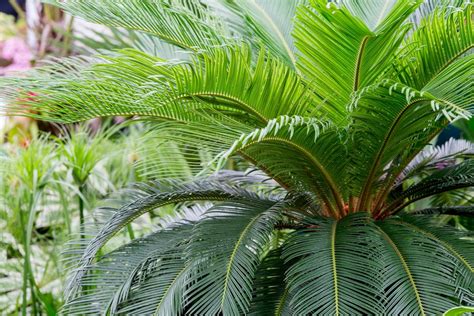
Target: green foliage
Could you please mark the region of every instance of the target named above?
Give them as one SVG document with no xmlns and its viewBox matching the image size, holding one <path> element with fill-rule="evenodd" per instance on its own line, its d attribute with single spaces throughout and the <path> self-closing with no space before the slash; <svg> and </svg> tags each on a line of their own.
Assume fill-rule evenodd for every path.
<svg viewBox="0 0 474 316">
<path fill-rule="evenodd" d="M 168 314 L 172 315 L 309 314 L 440 314 L 451 308 L 473 303 L 473 242 L 470 233 L 432 222 L 449 214 L 472 216 L 473 161 L 470 141 L 452 141 L 440 148 L 425 148 L 449 123 L 471 118 L 474 113 L 472 3 L 455 1 L 355 1 L 295 0 L 286 2 L 211 0 L 201 2 L 177 0 L 115 1 L 47 0 L 74 15 L 118 29 L 112 34 L 141 34 L 127 41 L 102 41 L 110 49 L 124 45 L 128 48 L 98 55 L 57 60 L 22 77 L 0 79 L 0 87 L 15 85 L 16 89 L 2 89 L 9 113 L 65 123 L 118 115 L 147 121 L 147 133 L 135 139 L 131 129 L 133 161 L 140 160 L 136 169 L 116 174 L 122 185 L 134 178 L 145 182 L 121 192 L 94 212 L 94 221 L 82 226 L 80 241 L 72 242 L 67 252 L 71 270 L 67 285 L 64 309 L 65 314 Z M 102 147 L 111 140 L 90 140 L 79 132 L 66 142 L 63 159 L 79 189 L 101 164 Z M 135 238 L 131 225 L 148 215 L 164 217 L 163 207 L 174 207 L 173 216 Z M 253 167 L 245 172 L 219 171 L 225 167 L 239 169 L 243 160 Z M 120 237 L 127 226 L 131 241 L 125 245 Z"/>
<path fill-rule="evenodd" d="M 455 316 L 466 315 L 466 313 L 470 313 L 474 311 L 474 308 L 470 307 L 454 307 L 444 313 L 443 315 L 448 316 Z"/>
</svg>

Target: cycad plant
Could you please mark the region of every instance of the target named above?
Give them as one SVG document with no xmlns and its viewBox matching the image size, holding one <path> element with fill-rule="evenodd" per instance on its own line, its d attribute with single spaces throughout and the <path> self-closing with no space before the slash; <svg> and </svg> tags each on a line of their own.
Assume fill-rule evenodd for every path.
<svg viewBox="0 0 474 316">
<path fill-rule="evenodd" d="M 457 144 L 444 152 L 420 153 L 449 122 L 473 115 L 473 10 L 469 1 L 372 0 L 368 1 L 291 0 L 286 1 L 254 0 L 237 1 L 136 0 L 47 0 L 74 15 L 109 26 L 144 32 L 162 45 L 167 54 L 158 57 L 131 48 L 92 57 L 61 59 L 21 78 L 2 81 L 12 86 L 5 90 L 10 99 L 9 112 L 65 123 L 112 115 L 134 116 L 150 121 L 153 126 L 192 154 L 203 148 L 214 157 L 194 181 L 157 181 L 140 185 L 125 192 L 129 200 L 120 207 L 100 210 L 106 220 L 82 251 L 69 280 L 64 310 L 66 314 L 252 315 L 353 315 L 357 314 L 430 315 L 473 302 L 473 243 L 470 234 L 431 224 L 436 213 L 472 215 L 472 206 L 449 205 L 440 208 L 411 210 L 413 202 L 459 189 L 470 195 L 474 184 L 474 161 L 457 157 L 473 150 L 471 143 Z M 164 220 L 155 232 L 104 254 L 103 247 L 122 229 L 142 215 L 170 204 L 177 205 L 176 217 Z M 230 157 L 244 159 L 257 170 L 247 172 L 215 171 Z"/>
</svg>

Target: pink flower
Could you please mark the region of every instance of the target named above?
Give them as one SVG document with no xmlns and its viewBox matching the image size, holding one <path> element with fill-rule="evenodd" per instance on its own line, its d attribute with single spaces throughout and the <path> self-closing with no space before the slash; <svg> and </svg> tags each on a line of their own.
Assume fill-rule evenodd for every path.
<svg viewBox="0 0 474 316">
<path fill-rule="evenodd" d="M 18 37 L 14 37 L 7 40 L 0 44 L 0 57 L 12 63 L 7 66 L 0 69 L 0 75 L 3 75 L 9 72 L 16 71 L 22 71 L 31 68 L 31 61 L 33 57 L 27 45 L 23 39 Z"/>
</svg>

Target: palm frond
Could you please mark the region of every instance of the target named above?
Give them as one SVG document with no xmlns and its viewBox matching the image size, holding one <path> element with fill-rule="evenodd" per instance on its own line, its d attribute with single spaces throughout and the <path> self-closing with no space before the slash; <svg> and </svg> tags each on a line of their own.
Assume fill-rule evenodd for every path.
<svg viewBox="0 0 474 316">
<path fill-rule="evenodd" d="M 467 160 L 454 166 L 448 167 L 433 173 L 419 182 L 413 185 L 401 192 L 393 194 L 393 200 L 387 208 L 387 212 L 397 212 L 415 201 L 448 191 L 474 186 L 474 160 Z"/>
<path fill-rule="evenodd" d="M 266 0 L 252 0 L 250 1 L 232 2 L 227 4 L 236 14 L 240 16 L 246 29 L 245 32 L 246 38 L 254 42 L 256 47 L 263 45 L 270 52 L 274 55 L 282 58 L 289 66 L 296 67 L 296 54 L 292 36 L 293 26 L 293 22 L 296 12 L 296 8 L 307 1 L 303 0 L 276 1 Z"/>
<path fill-rule="evenodd" d="M 281 248 L 277 248 L 269 252 L 261 262 L 255 275 L 255 279 L 251 305 L 248 314 L 249 315 L 257 316 L 262 315 L 276 315 L 278 316 L 288 314 L 291 312 L 289 308 L 288 299 L 288 293 L 285 282 L 284 277 L 285 272 L 283 259 L 281 257 Z"/>
<path fill-rule="evenodd" d="M 205 217 L 195 228 L 189 248 L 189 257 L 192 267 L 192 271 L 189 279 L 186 294 L 188 307 L 187 312 L 192 314 L 207 315 L 221 312 L 226 315 L 246 314 L 251 303 L 254 275 L 257 270 L 263 250 L 269 240 L 273 226 L 279 219 L 285 203 L 278 203 L 262 200 L 256 201 L 227 202 L 217 205 L 206 212 Z"/>
<path fill-rule="evenodd" d="M 380 314 L 430 314 L 443 312 L 451 307 L 463 304 L 469 304 L 472 300 L 472 272 L 468 258 L 460 254 L 472 253 L 472 241 L 461 239 L 467 235 L 448 227 L 439 228 L 429 225 L 418 217 L 410 217 L 380 221 L 372 221 L 365 213 L 356 213 L 337 221 L 322 219 L 306 219 L 306 224 L 312 227 L 295 232 L 284 248 L 283 256 L 289 266 L 286 277 L 289 292 L 294 298 L 290 303 L 295 313 L 342 314 L 362 314 L 373 312 Z"/>
<path fill-rule="evenodd" d="M 387 23 L 386 19 L 395 19 L 399 18 L 400 11 L 409 9 L 412 13 L 412 8 L 406 4 L 395 0 L 382 0 L 384 1 L 371 0 L 362 2 L 354 0 L 336 0 L 335 2 L 348 8 L 351 14 L 359 18 L 368 26 L 371 31 L 375 31 L 378 28 L 383 27 L 383 23 Z M 422 1 L 415 1 L 411 6 L 419 6 Z"/>
<path fill-rule="evenodd" d="M 401 49 L 397 54 L 399 57 L 396 68 L 400 82 L 417 89 L 424 87 L 430 83 L 441 72 L 447 67 L 474 47 L 474 38 L 472 14 L 472 3 L 466 2 L 463 6 L 456 8 L 448 6 L 441 6 L 436 9 L 430 14 L 423 18 L 415 32 L 404 42 Z"/>
<path fill-rule="evenodd" d="M 149 33 L 169 43 L 185 49 L 196 51 L 202 49 L 206 50 L 232 41 L 226 37 L 226 30 L 220 21 L 206 10 L 204 6 L 194 4 L 190 2 L 175 0 L 116 1 L 110 0 L 96 0 L 92 1 L 74 0 L 63 1 L 57 0 L 47 0 L 45 2 L 59 7 L 75 16 L 79 16 L 92 22 L 114 27 L 121 27 Z"/>
<path fill-rule="evenodd" d="M 413 215 L 448 215 L 463 216 L 467 216 L 471 217 L 474 216 L 474 206 L 442 206 L 440 207 L 433 207 L 407 212 L 408 214 Z"/>
<path fill-rule="evenodd" d="M 338 315 L 376 313 L 383 314 L 384 310 L 383 294 L 380 290 L 383 283 L 383 261 L 379 254 L 381 245 L 377 232 L 366 213 L 356 213 L 348 216 L 339 221 L 324 219 L 307 219 L 306 224 L 312 227 L 295 232 L 284 246 L 283 254 L 285 261 L 289 266 L 286 275 L 287 286 L 292 299 L 290 305 L 295 314 L 327 314 Z"/>
<path fill-rule="evenodd" d="M 340 192 L 343 186 L 345 161 L 341 160 L 336 163 L 333 162 L 332 157 L 345 155 L 345 150 L 335 138 L 342 137 L 342 133 L 338 134 L 330 123 L 311 118 L 306 118 L 298 116 L 282 116 L 268 122 L 267 126 L 242 135 L 229 149 L 218 157 L 221 163 L 235 152 L 251 158 L 252 162 L 283 183 L 289 189 L 313 192 L 322 199 L 328 208 L 335 212 L 342 209 L 342 197 Z"/>
<path fill-rule="evenodd" d="M 116 314 L 122 304 L 131 297 L 144 280 L 149 279 L 148 270 L 156 269 L 157 261 L 176 257 L 170 255 L 169 251 L 175 249 L 188 235 L 192 228 L 191 222 L 180 221 L 149 235 L 135 240 L 101 257 L 97 262 L 86 267 L 88 273 L 76 284 L 70 285 L 80 289 L 79 296 L 70 298 L 63 307 L 63 312 L 69 314 L 93 314 L 109 312 Z M 158 291 L 166 288 L 166 281 L 160 286 L 155 287 L 155 299 L 149 303 L 153 304 L 160 299 L 169 299 L 163 295 L 157 295 Z M 145 310 L 147 306 L 142 302 L 141 308 Z M 171 270 L 167 269 L 171 276 Z"/>
<path fill-rule="evenodd" d="M 85 268 L 91 264 L 95 258 L 97 253 L 103 246 L 109 240 L 124 227 L 138 217 L 145 213 L 165 205 L 188 201 L 218 201 L 233 200 L 252 199 L 260 200 L 257 196 L 249 191 L 243 190 L 229 184 L 216 181 L 197 181 L 193 183 L 184 184 L 180 184 L 175 181 L 170 181 L 166 182 L 155 182 L 150 185 L 143 185 L 128 193 L 133 197 L 132 201 L 114 210 L 110 209 L 111 216 L 89 242 L 83 253 L 81 258 L 76 264 L 76 268 L 69 281 L 67 297 L 75 295 L 77 291 L 77 286 L 85 273 Z"/>
<path fill-rule="evenodd" d="M 390 68 L 394 58 L 394 54 L 402 40 L 408 30 L 408 26 L 401 26 L 402 22 L 416 9 L 417 3 L 410 1 L 397 1 L 388 16 L 381 21 L 376 29 L 372 30 L 359 18 L 352 15 L 349 9 L 344 6 L 338 7 L 333 2 L 326 5 L 326 1 L 312 1 L 310 6 L 303 6 L 297 11 L 294 36 L 296 46 L 299 51 L 298 60 L 298 68 L 310 84 L 317 88 L 319 102 L 324 106 L 324 112 L 329 112 L 334 122 L 345 121 L 347 114 L 346 107 L 350 100 L 353 93 L 368 85 L 373 83 Z M 356 2 L 346 1 L 349 6 L 356 13 L 362 12 L 357 7 Z M 365 3 L 358 5 L 367 8 L 370 4 Z M 388 6 L 390 1 L 380 1 Z M 368 9 L 369 14 L 373 14 L 373 9 Z M 383 12 L 377 5 L 378 11 Z"/>
<path fill-rule="evenodd" d="M 126 300 L 122 301 L 121 305 L 116 311 L 117 314 L 136 314 L 147 315 L 151 314 L 158 315 L 179 315 L 183 309 L 185 284 L 189 274 L 188 267 L 185 262 L 183 246 L 178 246 L 165 253 L 151 266 L 146 266 L 145 272 L 131 274 L 134 278 L 130 292 Z"/>
<path fill-rule="evenodd" d="M 472 106 L 473 96 L 469 89 L 470 68 L 473 61 L 472 56 L 466 56 L 452 64 L 442 72 L 420 91 L 389 80 L 363 90 L 360 99 L 356 99 L 357 108 L 351 113 L 354 129 L 354 149 L 359 150 L 358 159 L 353 164 L 355 180 L 354 185 L 359 188 L 363 188 L 360 199 L 362 208 L 366 208 L 374 186 L 384 174 L 388 167 L 392 168 L 389 175 L 385 177 L 385 186 L 389 188 L 406 166 L 450 120 L 454 120 L 464 117 L 470 117 L 474 110 Z M 394 166 L 390 166 L 396 156 L 397 162 Z M 358 175 L 368 175 L 362 177 Z"/>
<path fill-rule="evenodd" d="M 439 239 L 426 228 L 420 230 L 403 220 L 392 219 L 381 222 L 376 222 L 382 237 L 386 243 L 383 254 L 385 264 L 384 273 L 384 287 L 387 299 L 384 307 L 387 314 L 419 314 L 426 315 L 442 312 L 450 308 L 472 300 L 472 272 L 463 266 L 463 259 L 452 252 L 452 245 L 448 243 L 441 243 Z M 472 248 L 472 242 L 461 240 L 454 234 L 451 240 L 455 240 L 455 244 L 463 245 L 468 248 Z M 453 232 L 453 228 L 446 230 L 440 235 L 447 236 Z"/>
<path fill-rule="evenodd" d="M 160 59 L 135 50 L 124 50 L 119 56 L 103 58 L 101 62 L 85 67 L 75 59 L 68 60 L 64 66 L 59 65 L 43 68 L 26 78 L 8 79 L 8 84 L 15 81 L 19 90 L 4 92 L 12 104 L 8 109 L 12 115 L 19 114 L 63 122 L 74 122 L 101 116 L 121 115 L 126 116 L 145 116 L 182 121 L 206 121 L 205 115 L 218 119 L 217 114 L 234 117 L 253 125 L 266 124 L 268 120 L 283 114 L 304 114 L 314 106 L 310 93 L 292 69 L 262 51 L 258 55 L 257 61 L 254 66 L 251 50 L 246 46 L 238 47 L 217 49 L 213 54 L 201 54 L 190 63 L 178 64 Z"/>
<path fill-rule="evenodd" d="M 452 163 L 458 158 L 465 158 L 474 155 L 474 144 L 468 140 L 450 138 L 446 143 L 439 146 L 429 147 L 421 152 L 410 162 L 397 179 L 396 184 L 398 184 L 405 179 L 407 179 L 416 176 L 425 171 L 435 169 L 440 166 L 444 166 L 451 161 Z"/>
<path fill-rule="evenodd" d="M 411 216 L 412 214 L 400 216 L 405 226 L 419 232 L 432 239 L 439 244 L 443 245 L 444 248 L 460 261 L 463 267 L 473 272 L 474 270 L 474 255 L 472 250 L 474 246 L 471 238 L 472 233 L 456 229 L 450 226 L 441 226 L 435 222 L 428 220 L 431 215 L 423 216 Z M 469 281 L 472 277 L 465 280 Z"/>
<path fill-rule="evenodd" d="M 409 21 L 415 24 L 415 27 L 418 27 L 423 20 L 427 17 L 431 15 L 435 10 L 440 10 L 440 8 L 445 8 L 448 10 L 444 11 L 448 14 L 453 10 L 461 8 L 465 5 L 465 0 L 427 0 L 422 3 L 414 13 L 410 16 Z"/>
<path fill-rule="evenodd" d="M 77 49 L 80 54 L 87 54 L 98 55 L 96 54 L 112 55 L 117 51 L 127 48 L 132 48 L 166 60 L 185 60 L 189 59 L 189 53 L 185 51 L 167 43 L 156 37 L 147 33 L 119 28 L 110 27 L 106 30 L 87 29 L 87 32 L 81 32 L 80 30 L 74 39 L 78 42 Z"/>
</svg>

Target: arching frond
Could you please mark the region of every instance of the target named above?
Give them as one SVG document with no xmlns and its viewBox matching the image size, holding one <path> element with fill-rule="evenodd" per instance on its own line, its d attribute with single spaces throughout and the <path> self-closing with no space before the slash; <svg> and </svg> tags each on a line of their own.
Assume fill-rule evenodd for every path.
<svg viewBox="0 0 474 316">
<path fill-rule="evenodd" d="M 474 186 L 474 160 L 467 160 L 457 165 L 445 168 L 433 173 L 419 182 L 409 187 L 403 191 L 394 195 L 393 200 L 387 208 L 387 212 L 397 212 L 415 201 L 444 192 Z"/>
<path fill-rule="evenodd" d="M 463 7 L 455 8 L 448 6 L 440 6 L 431 13 L 422 19 L 416 31 L 403 43 L 401 50 L 397 53 L 398 57 L 396 72 L 397 71 L 400 82 L 417 89 L 421 89 L 426 86 L 441 72 L 449 66 L 460 57 L 474 47 L 474 40 L 472 3 L 466 2 Z"/>
<path fill-rule="evenodd" d="M 462 8 L 465 4 L 465 0 L 428 0 L 423 2 L 413 14 L 409 17 L 409 21 L 415 24 L 415 27 L 419 26 L 422 21 L 430 15 L 436 10 L 442 8 L 448 10 L 444 11 L 448 14 L 453 10 L 457 10 L 458 8 Z"/>
<path fill-rule="evenodd" d="M 271 53 L 282 58 L 288 64 L 294 68 L 296 65 L 296 53 L 291 34 L 293 30 L 293 22 L 296 12 L 296 8 L 300 5 L 306 2 L 306 0 L 273 1 L 269 0 L 251 0 L 249 1 L 239 1 L 227 3 L 234 12 L 242 18 L 247 38 L 254 41 L 256 46 L 264 45 Z"/>
<path fill-rule="evenodd" d="M 463 264 L 463 259 L 452 252 L 453 248 L 449 243 L 441 243 L 435 234 L 430 233 L 431 229 L 419 230 L 404 220 L 391 219 L 381 222 L 375 222 L 380 229 L 380 234 L 386 245 L 383 252 L 385 266 L 383 275 L 385 294 L 387 298 L 385 305 L 386 314 L 416 314 L 427 315 L 444 312 L 450 308 L 472 300 L 472 273 Z M 460 240 L 457 236 L 453 235 L 452 239 L 457 244 L 472 248 L 472 242 Z M 445 230 L 441 235 L 446 237 L 453 232 L 452 227 L 449 231 Z"/>
<path fill-rule="evenodd" d="M 225 315 L 247 314 L 252 296 L 253 280 L 264 248 L 268 242 L 274 225 L 280 217 L 284 203 L 278 203 L 261 200 L 257 201 L 227 202 L 215 206 L 206 213 L 204 219 L 195 227 L 192 240 L 189 246 L 189 258 L 192 269 L 186 293 L 188 307 L 187 312 L 191 314 L 207 315 L 221 312 Z"/>
<path fill-rule="evenodd" d="M 67 301 L 63 308 L 63 312 L 69 314 L 93 314 L 109 312 L 116 313 L 121 305 L 130 297 L 132 292 L 145 280 L 150 277 L 145 274 L 161 259 L 171 260 L 169 250 L 175 250 L 178 245 L 188 238 L 192 227 L 190 223 L 182 222 L 163 229 L 125 245 L 101 257 L 98 262 L 86 267 L 88 273 L 76 284 L 69 285 L 80 288 L 79 296 L 73 297 Z M 146 310 L 149 305 L 156 304 L 156 300 L 165 299 L 163 292 L 169 283 L 163 282 L 162 286 L 157 285 L 154 289 L 154 299 L 147 302 L 141 302 L 140 311 Z M 171 271 L 167 268 L 166 272 L 172 275 Z M 162 296 L 158 295 L 161 290 Z"/>
<path fill-rule="evenodd" d="M 143 271 L 138 271 L 134 273 L 129 277 L 131 285 L 130 290 L 126 297 L 116 309 L 110 309 L 113 314 L 172 315 L 179 315 L 183 308 L 185 283 L 189 272 L 185 260 L 184 245 L 177 245 L 172 249 L 155 259 L 149 260 L 146 265 L 139 268 Z"/>
<path fill-rule="evenodd" d="M 432 207 L 414 211 L 408 212 L 407 213 L 411 215 L 448 215 L 463 216 L 467 216 L 471 217 L 474 216 L 474 206 L 443 206 L 439 207 Z"/>
<path fill-rule="evenodd" d="M 99 54 L 112 55 L 117 51 L 127 48 L 131 48 L 136 49 L 151 55 L 156 56 L 165 60 L 188 60 L 190 53 L 165 42 L 158 38 L 148 33 L 118 28 L 111 27 L 107 30 L 102 30 L 88 29 L 83 34 L 80 30 L 74 39 L 79 42 L 77 49 L 80 54 Z"/>
<path fill-rule="evenodd" d="M 387 20 L 399 18 L 399 13 L 408 14 L 404 10 L 409 10 L 409 13 L 413 12 L 413 8 L 411 6 L 417 7 L 423 1 L 415 1 L 411 5 L 402 1 L 392 0 L 371 0 L 367 1 L 347 0 L 336 0 L 335 2 L 348 8 L 348 9 L 352 15 L 361 19 L 368 27 L 371 31 L 375 31 L 379 28 L 384 27 L 383 24 L 387 24 Z M 406 15 L 402 16 L 406 18 Z"/>
<path fill-rule="evenodd" d="M 442 166 L 446 166 L 446 164 L 459 158 L 466 158 L 474 155 L 474 143 L 466 140 L 452 138 L 440 146 L 430 147 L 421 152 L 410 162 L 397 179 L 397 185 L 403 180 L 418 175 L 422 172 L 435 169 Z"/>
<path fill-rule="evenodd" d="M 326 7 L 326 1 L 312 1 L 310 6 L 301 7 L 298 11 L 294 35 L 296 46 L 299 50 L 298 67 L 308 82 L 316 88 L 320 102 L 324 107 L 324 112 L 329 114 L 335 122 L 345 121 L 347 114 L 346 107 L 350 100 L 353 93 L 370 84 L 374 83 L 383 73 L 387 71 L 394 59 L 394 54 L 408 29 L 408 26 L 400 26 L 410 13 L 416 9 L 417 3 L 412 1 L 397 1 L 388 16 L 380 22 L 375 30 L 371 30 L 360 18 L 351 15 L 350 9 L 343 6 L 338 7 L 333 3 L 329 3 Z M 355 2 L 346 1 L 354 13 L 361 13 Z M 378 1 L 387 5 L 392 1 Z M 365 3 L 361 5 L 365 8 L 370 5 Z"/>
<path fill-rule="evenodd" d="M 460 260 L 462 267 L 474 272 L 474 252 L 473 254 L 474 243 L 470 239 L 471 233 L 456 229 L 450 226 L 441 226 L 435 222 L 429 220 L 429 216 L 417 216 L 405 215 L 401 217 L 403 224 L 397 221 L 397 223 L 420 233 L 432 239 L 436 242 L 441 245 L 453 256 Z M 472 280 L 472 276 L 466 279 L 466 281 Z"/>
<path fill-rule="evenodd" d="M 320 121 L 313 118 L 306 118 L 298 116 L 283 116 L 278 118 L 271 120 L 265 128 L 257 129 L 248 134 L 244 134 L 234 143 L 230 149 L 219 156 L 221 162 L 233 154 L 240 153 L 248 157 L 259 167 L 292 189 L 313 192 L 326 203 L 326 206 L 334 212 L 343 208 L 341 190 L 343 186 L 345 161 L 342 159 L 336 162 L 332 158 L 336 156 L 341 157 L 345 155 L 344 147 L 340 146 L 339 139 L 342 135 L 337 133 L 330 123 Z"/>
<path fill-rule="evenodd" d="M 210 116 L 215 120 L 219 120 L 218 114 L 237 118 L 252 125 L 265 124 L 270 119 L 283 114 L 304 114 L 314 106 L 310 93 L 292 69 L 262 51 L 258 55 L 257 63 L 253 64 L 251 51 L 247 46 L 239 47 L 216 49 L 213 54 L 201 54 L 190 63 L 178 64 L 160 59 L 135 50 L 123 50 L 117 57 L 105 57 L 99 62 L 85 68 L 74 59 L 69 60 L 72 65 L 48 67 L 39 70 L 28 78 L 8 79 L 9 84 L 14 81 L 19 90 L 5 91 L 12 104 L 9 108 L 11 114 L 19 114 L 64 122 L 74 122 L 100 116 L 120 115 L 125 116 L 144 116 L 182 121 L 207 121 L 206 116 Z"/>
<path fill-rule="evenodd" d="M 288 302 L 289 302 L 289 297 L 284 278 L 284 274 L 285 272 L 283 259 L 281 257 L 281 248 L 277 248 L 269 252 L 261 262 L 255 275 L 254 290 L 253 289 L 252 302 L 248 314 L 253 316 L 266 315 L 277 315 L 275 316 L 285 315 L 291 313 Z"/>
<path fill-rule="evenodd" d="M 290 304 L 297 314 L 362 314 L 374 312 L 378 314 L 414 314 L 429 315 L 443 312 L 451 307 L 469 303 L 472 299 L 472 272 L 466 263 L 470 260 L 460 254 L 472 253 L 472 241 L 460 239 L 464 234 L 448 227 L 442 228 L 427 226 L 426 221 L 412 218 L 394 219 L 375 222 L 369 219 L 367 214 L 358 213 L 349 215 L 340 221 L 308 220 L 312 227 L 296 232 L 286 245 L 283 254 L 286 261 L 290 266 L 287 271 L 287 280 L 290 293 L 306 299 L 293 299 Z"/>
<path fill-rule="evenodd" d="M 452 64 L 436 77 L 421 91 L 414 90 L 409 87 L 390 81 L 385 81 L 380 85 L 364 90 L 357 101 L 357 108 L 351 113 L 354 129 L 354 141 L 353 148 L 358 151 L 357 158 L 353 163 L 354 187 L 363 189 L 360 195 L 360 208 L 367 209 L 369 202 L 369 197 L 373 192 L 374 186 L 390 167 L 390 174 L 385 177 L 385 188 L 390 188 L 395 180 L 407 165 L 449 121 L 464 117 L 470 117 L 474 111 L 472 104 L 474 95 L 469 91 L 469 78 L 471 74 L 470 68 L 474 59 L 469 55 Z"/>
<path fill-rule="evenodd" d="M 196 50 L 204 49 L 205 50 L 230 42 L 226 35 L 225 29 L 221 22 L 201 5 L 178 0 L 162 1 L 149 0 L 135 1 L 96 0 L 92 1 L 74 0 L 63 1 L 59 0 L 47 0 L 45 2 L 59 7 L 72 14 L 93 22 L 109 26 L 126 28 L 149 33 L 154 35 L 169 43 L 185 49 Z"/>
<path fill-rule="evenodd" d="M 103 246 L 110 239 L 124 227 L 138 217 L 147 212 L 165 205 L 188 201 L 215 201 L 238 200 L 248 199 L 253 200 L 260 200 L 255 194 L 225 183 L 208 181 L 197 181 L 197 182 L 186 184 L 181 184 L 172 182 L 164 183 L 155 182 L 153 185 L 142 186 L 137 190 L 133 191 L 134 199 L 126 204 L 113 211 L 111 216 L 89 242 L 83 253 L 81 259 L 76 263 L 77 267 L 69 282 L 67 297 L 71 297 L 77 290 L 77 286 L 84 275 L 86 267 L 90 265 L 95 258 L 97 253 Z"/>
<path fill-rule="evenodd" d="M 367 214 L 363 213 L 357 213 L 348 216 L 339 221 L 323 219 L 307 219 L 307 223 L 311 228 L 295 232 L 284 246 L 283 256 L 289 267 L 286 274 L 286 279 L 289 293 L 292 297 L 290 304 L 294 314 L 301 315 L 305 314 L 344 315 L 364 314 L 368 313 L 383 314 L 384 310 L 384 297 L 381 291 L 383 279 L 383 263 L 380 253 L 381 244 L 380 239 Z"/>
</svg>

